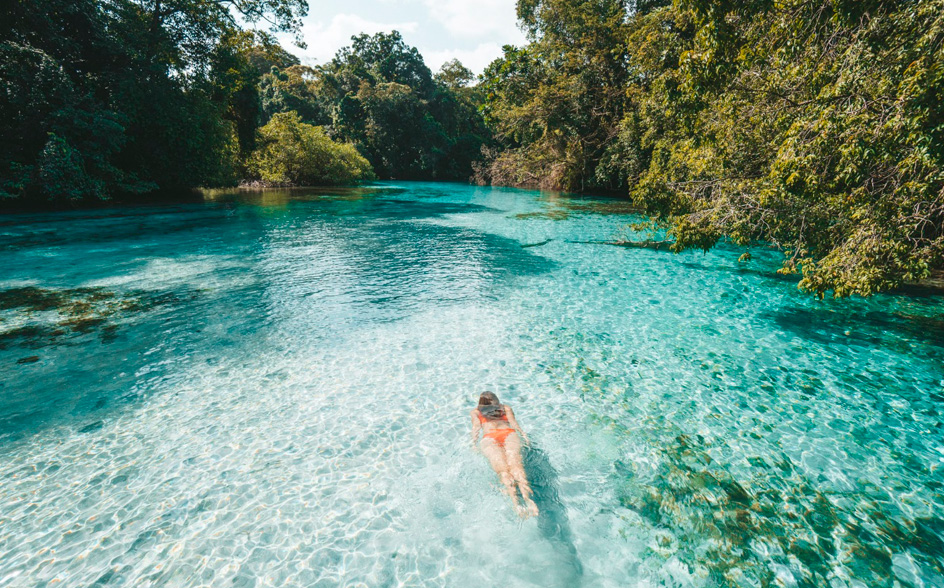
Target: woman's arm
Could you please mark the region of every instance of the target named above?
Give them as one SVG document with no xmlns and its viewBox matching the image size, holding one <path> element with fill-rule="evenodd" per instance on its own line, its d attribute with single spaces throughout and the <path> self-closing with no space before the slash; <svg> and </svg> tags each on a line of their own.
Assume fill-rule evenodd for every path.
<svg viewBox="0 0 944 588">
<path fill-rule="evenodd" d="M 516 420 L 513 410 L 509 406 L 505 405 L 504 407 L 508 416 L 509 423 L 521 437 L 530 448 L 530 440 L 527 435 L 520 426 Z"/>
<path fill-rule="evenodd" d="M 477 411 L 474 409 L 471 413 L 472 422 L 471 439 L 474 448 L 475 447 L 479 432 L 482 429 L 481 424 L 478 418 Z"/>
</svg>

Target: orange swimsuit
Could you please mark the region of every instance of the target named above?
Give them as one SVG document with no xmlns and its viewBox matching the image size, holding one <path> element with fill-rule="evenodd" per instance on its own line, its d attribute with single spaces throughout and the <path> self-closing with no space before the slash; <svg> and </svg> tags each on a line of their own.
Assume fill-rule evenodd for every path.
<svg viewBox="0 0 944 588">
<path fill-rule="evenodd" d="M 511 428 L 501 428 L 499 429 L 494 429 L 483 432 L 483 438 L 489 438 L 495 441 L 499 446 L 503 446 L 506 439 L 510 434 L 515 432 L 515 429 Z M 487 419 L 478 411 L 477 413 L 480 423 L 485 423 Z M 507 412 L 500 419 L 506 422 L 508 421 Z"/>
</svg>

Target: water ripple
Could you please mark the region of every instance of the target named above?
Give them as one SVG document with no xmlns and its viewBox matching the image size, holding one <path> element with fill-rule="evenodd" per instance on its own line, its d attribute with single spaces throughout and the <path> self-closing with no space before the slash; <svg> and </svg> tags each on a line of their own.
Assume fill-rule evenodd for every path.
<svg viewBox="0 0 944 588">
<path fill-rule="evenodd" d="M 762 251 L 747 269 L 728 251 L 686 255 L 575 243 L 624 236 L 633 210 L 614 200 L 442 184 L 405 184 L 366 190 L 218 194 L 206 205 L 4 217 L 0 222 L 5 263 L 0 275 L 0 335 L 33 326 L 30 336 L 8 336 L 0 356 L 0 586 L 603 586 L 944 586 L 944 379 L 940 299 L 897 297 L 840 301 L 813 301 L 770 272 L 776 260 Z M 493 389 L 511 404 L 536 443 L 524 456 L 542 514 L 524 523 L 514 516 L 486 462 L 468 447 L 468 409 L 482 389 Z M 59 323 L 87 315 L 89 328 L 50 335 Z"/>
</svg>

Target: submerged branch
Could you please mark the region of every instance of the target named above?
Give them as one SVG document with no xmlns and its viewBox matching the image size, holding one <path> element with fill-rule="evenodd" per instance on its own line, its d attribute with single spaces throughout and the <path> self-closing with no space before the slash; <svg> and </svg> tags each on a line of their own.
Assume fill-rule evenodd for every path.
<svg viewBox="0 0 944 588">
<path fill-rule="evenodd" d="M 567 243 L 584 244 L 610 245 L 631 248 L 642 248 L 663 251 L 670 251 L 675 242 L 666 240 L 660 241 L 649 240 L 639 241 L 618 240 L 608 241 L 598 241 L 566 241 Z"/>
</svg>

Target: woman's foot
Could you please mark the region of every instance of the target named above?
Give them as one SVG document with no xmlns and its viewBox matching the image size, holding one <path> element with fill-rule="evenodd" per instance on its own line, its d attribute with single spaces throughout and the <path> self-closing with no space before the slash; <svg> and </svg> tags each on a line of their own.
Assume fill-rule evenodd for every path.
<svg viewBox="0 0 944 588">
<path fill-rule="evenodd" d="M 515 502 L 513 506 L 517 514 L 521 519 L 525 519 L 530 516 L 529 512 L 526 507 L 519 503 L 520 502 Z"/>
<path fill-rule="evenodd" d="M 519 482 L 518 487 L 525 504 L 525 508 L 530 516 L 536 516 L 540 513 L 537 506 L 533 499 L 533 491 L 528 484 Z"/>
<path fill-rule="evenodd" d="M 511 500 L 515 512 L 522 518 L 526 518 L 527 514 L 527 510 L 525 506 L 522 505 L 520 499 L 519 501 L 518 493 L 512 485 L 504 489 L 505 492 Z"/>
<path fill-rule="evenodd" d="M 525 505 L 524 509 L 529 516 L 538 516 L 539 512 L 538 507 L 534 501 L 529 497 L 525 497 Z"/>
</svg>

